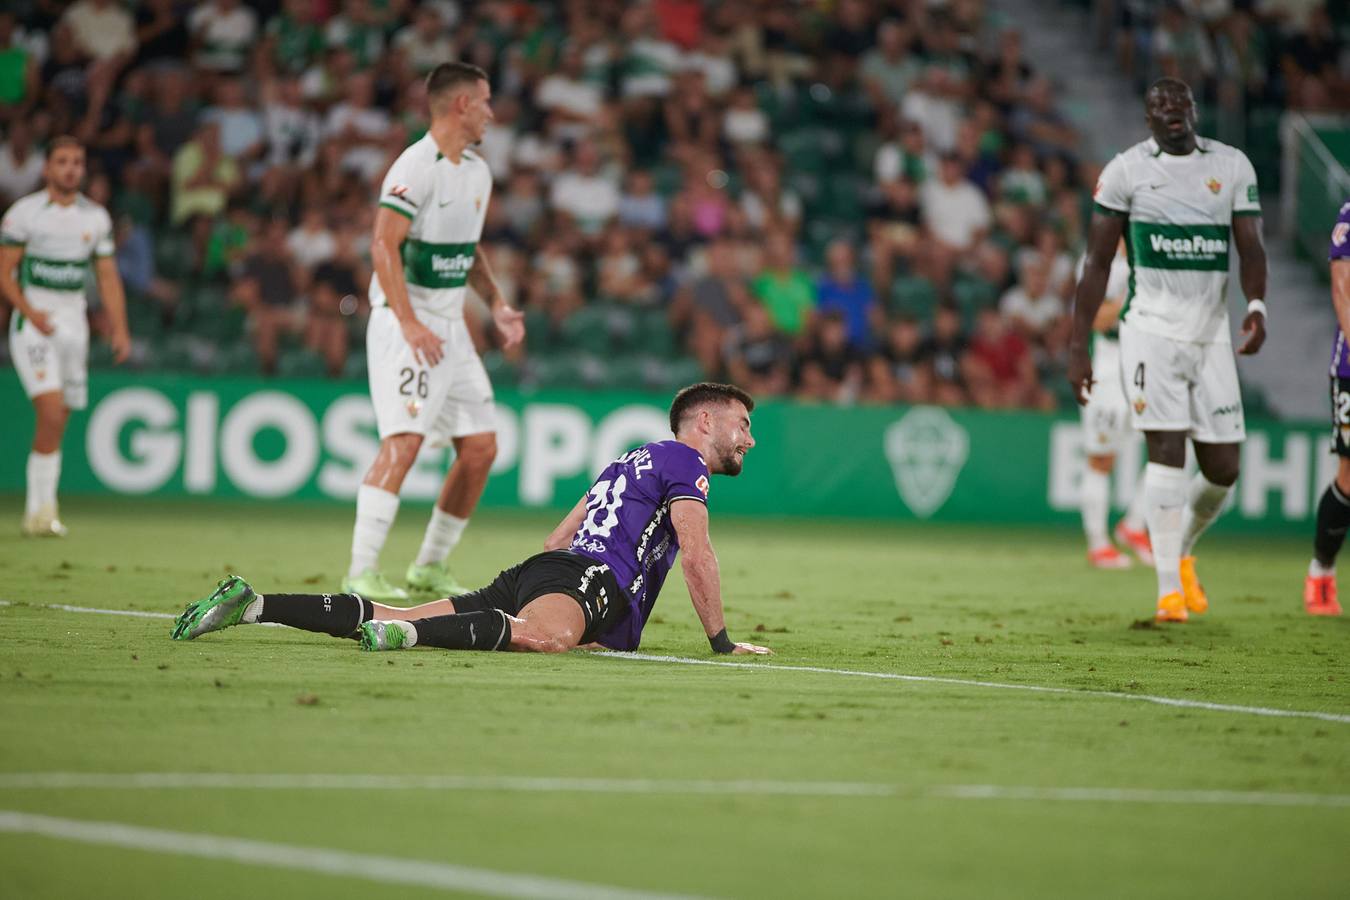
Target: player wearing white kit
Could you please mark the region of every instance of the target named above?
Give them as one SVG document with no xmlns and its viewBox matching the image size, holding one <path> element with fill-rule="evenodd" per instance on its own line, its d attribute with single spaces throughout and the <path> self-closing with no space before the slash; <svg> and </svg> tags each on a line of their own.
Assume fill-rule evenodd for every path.
<svg viewBox="0 0 1350 900">
<path fill-rule="evenodd" d="M 1122 234 L 1127 239 L 1132 275 L 1130 295 L 1121 316 L 1121 366 L 1135 427 L 1145 432 L 1149 461 L 1146 468 L 1147 518 L 1158 581 L 1156 620 L 1177 622 L 1208 609 L 1208 600 L 1195 574 L 1193 548 L 1198 537 L 1218 515 L 1238 475 L 1245 428 L 1226 305 L 1230 242 L 1239 249 L 1241 286 L 1250 303 L 1241 328 L 1246 337 L 1239 353 L 1255 353 L 1265 340 L 1266 261 L 1256 177 L 1248 159 L 1238 149 L 1195 135 L 1196 109 L 1188 85 L 1168 77 L 1153 83 L 1145 97 L 1145 118 L 1153 137 L 1117 155 L 1104 169 L 1096 189 L 1087 262 L 1076 292 L 1068 376 L 1082 404 L 1093 380 L 1087 340 L 1106 285 L 1111 260 Z M 1188 482 L 1184 468 L 1187 438 L 1191 439 L 1200 472 Z"/>
<path fill-rule="evenodd" d="M 464 298 L 470 286 L 485 300 L 506 347 L 519 342 L 524 336 L 523 314 L 506 304 L 479 243 L 493 181 L 484 160 L 467 148 L 480 140 L 492 116 L 488 78 L 477 66 L 449 62 L 433 69 L 426 81 L 431 123 L 427 135 L 407 148 L 392 165 L 382 184 L 371 252 L 375 270 L 369 292 L 372 306 L 367 335 L 369 381 L 381 442 L 379 451 L 358 492 L 351 564 L 341 589 L 375 600 L 406 601 L 409 593 L 388 583 L 378 568 L 378 557 L 399 507 L 398 492 L 425 439 L 434 447 L 452 443 L 456 454 L 437 501 L 420 550 L 406 576 L 412 590 L 442 597 L 464 592 L 447 570 L 445 560 L 457 543 L 485 485 L 496 451 L 493 390 L 464 322 Z"/>
<path fill-rule="evenodd" d="M 1099 569 L 1124 569 L 1130 566 L 1130 559 L 1107 537 L 1110 500 L 1110 475 L 1115 466 L 1116 456 L 1133 435 L 1120 369 L 1118 318 L 1127 296 L 1130 270 L 1123 240 L 1112 263 L 1104 299 L 1093 322 L 1092 355 L 1092 389 L 1081 414 L 1086 463 L 1080 488 L 1080 510 L 1087 543 L 1089 564 Z M 1115 539 L 1132 550 L 1146 566 L 1154 563 L 1146 530 L 1143 479 L 1138 483 L 1126 512 L 1115 528 Z"/>
<path fill-rule="evenodd" d="M 16 370 L 36 412 L 36 428 L 26 470 L 27 490 L 22 530 L 33 536 L 64 536 L 67 530 L 58 517 L 57 494 L 61 463 L 61 444 L 70 411 L 87 406 L 87 357 L 89 336 L 85 291 L 91 260 L 111 330 L 108 340 L 118 364 L 126 359 L 130 349 L 123 288 L 115 263 L 111 221 L 106 210 L 79 192 L 85 173 L 85 149 L 74 137 L 62 136 L 49 143 L 43 171 L 46 187 L 15 202 L 0 221 L 0 294 L 13 308 L 9 330 L 9 345 Z"/>
</svg>

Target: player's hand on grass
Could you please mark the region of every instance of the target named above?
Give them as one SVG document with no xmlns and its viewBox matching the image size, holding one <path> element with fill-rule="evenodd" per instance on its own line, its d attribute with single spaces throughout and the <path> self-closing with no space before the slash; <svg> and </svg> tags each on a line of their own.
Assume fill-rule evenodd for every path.
<svg viewBox="0 0 1350 900">
<path fill-rule="evenodd" d="M 1086 405 L 1093 381 L 1091 359 L 1085 347 L 1081 348 L 1071 348 L 1067 371 L 1067 378 L 1073 389 L 1075 397 L 1079 405 Z"/>
<path fill-rule="evenodd" d="M 129 334 L 126 329 L 117 329 L 112 332 L 108 339 L 109 346 L 112 350 L 115 363 L 120 364 L 126 361 L 130 355 L 131 345 Z"/>
<path fill-rule="evenodd" d="M 492 317 L 498 331 L 503 339 L 503 348 L 509 348 L 521 342 L 525 336 L 524 313 L 504 303 L 497 303 L 492 310 Z"/>
<path fill-rule="evenodd" d="M 52 325 L 47 314 L 37 309 L 33 309 L 27 314 L 27 318 L 38 331 L 44 335 L 50 335 L 54 333 L 54 325 Z"/>
<path fill-rule="evenodd" d="M 1265 315 L 1260 312 L 1249 312 L 1242 321 L 1241 333 L 1246 337 L 1238 352 L 1244 355 L 1251 355 L 1257 353 L 1266 340 L 1266 330 Z"/>
<path fill-rule="evenodd" d="M 419 320 L 413 317 L 400 322 L 403 336 L 413 351 L 415 359 L 428 366 L 436 366 L 444 356 L 444 341 Z"/>
<path fill-rule="evenodd" d="M 748 643 L 740 642 L 736 642 L 732 651 L 732 655 L 772 655 L 773 651 L 769 648 Z"/>
</svg>

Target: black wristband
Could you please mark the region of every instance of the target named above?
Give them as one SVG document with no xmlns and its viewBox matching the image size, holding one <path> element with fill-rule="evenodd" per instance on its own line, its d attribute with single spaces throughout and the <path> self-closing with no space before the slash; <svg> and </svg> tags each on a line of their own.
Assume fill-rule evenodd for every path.
<svg viewBox="0 0 1350 900">
<path fill-rule="evenodd" d="M 713 651 L 720 654 L 729 654 L 733 652 L 735 648 L 735 644 L 729 639 L 726 629 L 724 628 L 716 634 L 710 637 L 709 641 Z"/>
</svg>

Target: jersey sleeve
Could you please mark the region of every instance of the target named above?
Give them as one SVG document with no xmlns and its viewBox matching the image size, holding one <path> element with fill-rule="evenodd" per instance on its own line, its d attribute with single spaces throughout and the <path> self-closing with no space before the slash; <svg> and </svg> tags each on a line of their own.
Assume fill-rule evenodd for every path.
<svg viewBox="0 0 1350 900">
<path fill-rule="evenodd" d="M 390 209 L 410 219 L 414 218 L 429 198 L 431 183 L 431 167 L 418 164 L 417 160 L 421 154 L 405 151 L 396 160 L 387 173 L 381 187 L 379 205 Z"/>
<path fill-rule="evenodd" d="M 98 222 L 92 255 L 96 258 L 112 257 L 115 251 L 111 218 L 105 209 L 99 209 Z"/>
<path fill-rule="evenodd" d="M 0 221 L 0 244 L 14 246 L 23 246 L 29 241 L 30 231 L 26 209 L 18 203 L 9 208 Z"/>
<path fill-rule="evenodd" d="M 1234 215 L 1261 215 L 1259 192 L 1256 173 L 1250 161 L 1245 154 L 1238 152 L 1236 161 L 1235 184 L 1232 211 Z"/>
<path fill-rule="evenodd" d="M 683 499 L 692 499 L 706 504 L 709 486 L 708 469 L 702 457 L 691 449 L 686 452 L 667 452 L 661 466 L 661 482 L 663 490 L 663 499 L 667 502 Z"/>
<path fill-rule="evenodd" d="M 1350 199 L 1341 208 L 1336 222 L 1331 232 L 1329 248 L 1329 260 L 1350 259 Z"/>
<path fill-rule="evenodd" d="M 1094 191 L 1094 208 L 1099 212 L 1115 215 L 1129 215 L 1132 205 L 1132 194 L 1128 180 L 1126 166 L 1122 156 L 1118 154 L 1107 165 L 1101 173 Z"/>
</svg>

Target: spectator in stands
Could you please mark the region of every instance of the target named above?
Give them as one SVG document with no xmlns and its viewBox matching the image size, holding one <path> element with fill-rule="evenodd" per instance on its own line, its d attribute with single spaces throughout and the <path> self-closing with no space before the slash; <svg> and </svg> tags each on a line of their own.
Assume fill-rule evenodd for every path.
<svg viewBox="0 0 1350 900">
<path fill-rule="evenodd" d="M 950 151 L 955 147 L 957 127 L 962 117 L 961 97 L 963 89 L 953 78 L 949 70 L 939 65 L 929 64 L 917 83 L 906 95 L 901 105 L 901 115 L 903 119 L 914 122 L 921 128 L 927 145 L 942 153 Z"/>
<path fill-rule="evenodd" d="M 992 224 L 991 210 L 982 192 L 965 177 L 959 157 L 952 153 L 942 155 L 936 179 L 926 180 L 919 190 L 919 203 L 922 220 L 929 242 L 917 261 L 921 272 L 941 287 L 949 281 L 953 267 L 962 259 L 969 258 Z"/>
<path fill-rule="evenodd" d="M 714 240 L 707 248 L 705 272 L 676 294 L 670 313 L 672 327 L 685 336 L 686 348 L 709 373 L 718 371 L 727 331 L 742 321 L 746 309 L 754 302 L 747 290 L 736 260 L 734 244 L 729 240 Z"/>
<path fill-rule="evenodd" d="M 255 350 L 265 374 L 275 374 L 280 340 L 283 334 L 294 333 L 299 325 L 296 309 L 298 294 L 298 280 L 286 246 L 287 224 L 283 219 L 272 219 L 255 241 L 243 263 L 242 270 L 233 280 L 230 291 L 233 302 L 246 310 Z"/>
<path fill-rule="evenodd" d="M 548 116 L 547 131 L 554 138 L 568 140 L 582 140 L 588 138 L 600 122 L 604 104 L 604 98 L 601 86 L 586 78 L 582 48 L 572 43 L 563 52 L 559 68 L 541 79 L 534 91 L 534 105 Z"/>
<path fill-rule="evenodd" d="M 187 24 L 193 41 L 195 66 L 208 73 L 226 72 L 237 73 L 243 69 L 256 40 L 258 32 L 257 14 L 238 0 L 211 0 L 194 8 L 188 17 Z"/>
<path fill-rule="evenodd" d="M 795 192 L 782 186 L 778 165 L 766 154 L 758 153 L 751 156 L 744 174 L 745 183 L 739 204 L 747 219 L 749 226 L 757 232 L 778 231 L 793 235 L 799 231 L 803 215 L 803 204 Z"/>
<path fill-rule="evenodd" d="M 657 233 L 664 229 L 667 219 L 666 202 L 655 190 L 651 173 L 645 170 L 638 169 L 630 172 L 626 179 L 625 188 L 618 205 L 617 215 L 619 224 L 625 227 L 649 233 Z"/>
<path fill-rule="evenodd" d="M 201 124 L 192 140 L 182 145 L 174 155 L 172 165 L 172 204 L 170 220 L 173 225 L 182 225 L 195 216 L 214 217 L 224 211 L 231 192 L 240 185 L 241 171 L 237 162 L 224 154 L 221 147 L 218 124 L 208 121 Z"/>
<path fill-rule="evenodd" d="M 318 206 L 307 206 L 302 213 L 300 223 L 290 231 L 286 239 L 288 252 L 303 274 L 311 273 L 322 263 L 332 258 L 336 251 L 337 244 L 335 235 L 329 228 L 322 208 Z"/>
<path fill-rule="evenodd" d="M 634 302 L 642 296 L 644 288 L 641 276 L 641 261 L 632 248 L 628 232 L 619 225 L 611 225 L 605 233 L 601 251 L 596 263 L 598 298 L 630 303 Z"/>
<path fill-rule="evenodd" d="M 685 69 L 675 76 L 673 94 L 663 105 L 666 128 L 670 140 L 677 145 L 692 145 L 705 152 L 714 150 L 718 139 L 722 115 L 707 92 L 703 71 L 695 69 Z"/>
<path fill-rule="evenodd" d="M 1163 5 L 1153 37 L 1152 51 L 1161 75 L 1181 79 L 1195 86 L 1197 93 L 1207 94 L 1214 74 L 1214 57 L 1208 33 L 1201 23 L 1189 17 L 1177 0 L 1168 0 Z"/>
<path fill-rule="evenodd" d="M 595 147 L 590 141 L 581 141 L 575 147 L 570 168 L 562 172 L 554 179 L 550 192 L 550 205 L 553 210 L 570 218 L 585 235 L 597 237 L 618 211 L 620 195 L 614 182 L 601 172 L 601 160 Z"/>
<path fill-rule="evenodd" d="M 349 78 L 344 87 L 342 100 L 331 108 L 324 120 L 323 137 L 342 170 L 355 173 L 368 182 L 382 176 L 388 164 L 385 142 L 391 131 L 391 119 L 388 112 L 375 104 L 375 80 L 371 72 L 359 72 Z"/>
<path fill-rule="evenodd" d="M 869 350 L 873 345 L 873 325 L 879 321 L 879 309 L 871 283 L 857 269 L 854 248 L 847 239 L 835 239 L 826 248 L 826 271 L 817 284 L 817 309 L 822 315 L 837 313 L 844 318 L 848 346 L 861 351 Z"/>
<path fill-rule="evenodd" d="M 1005 292 L 999 300 L 998 310 L 1020 335 L 1032 343 L 1043 343 L 1047 334 L 1062 324 L 1066 311 L 1063 298 L 1052 289 L 1050 277 L 1051 264 L 1038 256 L 1024 257 L 1019 269 L 1018 283 Z"/>
<path fill-rule="evenodd" d="M 796 397 L 803 400 L 850 404 L 856 401 L 862 390 L 864 378 L 864 356 L 849 343 L 847 321 L 841 311 L 832 310 L 818 316 L 799 359 Z"/>
<path fill-rule="evenodd" d="M 138 153 L 137 166 L 151 182 L 155 190 L 170 178 L 173 157 L 193 136 L 197 128 L 197 117 L 188 88 L 189 79 L 176 72 L 162 70 L 154 77 L 151 95 L 152 101 L 137 125 L 136 146 Z"/>
<path fill-rule="evenodd" d="M 769 233 L 765 241 L 765 258 L 763 268 L 754 280 L 751 287 L 753 294 L 768 310 L 777 328 L 785 334 L 794 339 L 804 336 L 811 326 L 816 306 L 816 290 L 814 284 L 797 264 L 796 252 L 789 235 L 781 231 Z"/>
<path fill-rule="evenodd" d="M 0 147 L 0 208 L 8 208 L 15 200 L 39 189 L 43 182 L 44 154 L 34 146 L 31 124 L 25 119 L 14 119 L 7 128 L 7 139 Z"/>
<path fill-rule="evenodd" d="M 753 89 L 748 86 L 741 86 L 735 90 L 722 118 L 721 131 L 722 138 L 731 146 L 762 146 L 770 140 L 770 122 L 768 116 L 757 103 Z"/>
<path fill-rule="evenodd" d="M 215 103 L 203 112 L 201 121 L 214 122 L 219 126 L 221 152 L 226 156 L 237 161 L 245 169 L 263 153 L 265 136 L 263 119 L 254 106 L 248 103 L 242 81 L 234 77 L 221 77 L 215 83 Z"/>
<path fill-rule="evenodd" d="M 1020 408 L 1053 409 L 1053 397 L 1039 383 L 1031 348 L 996 309 L 984 308 L 977 315 L 975 333 L 970 343 L 965 367 L 971 398 L 982 408 Z"/>
<path fill-rule="evenodd" d="M 340 13 L 328 20 L 324 30 L 324 40 L 329 47 L 342 48 L 351 53 L 356 65 L 362 69 L 372 68 L 379 60 L 385 45 L 382 14 L 375 9 L 370 0 L 343 0 Z"/>
<path fill-rule="evenodd" d="M 753 388 L 755 397 L 785 395 L 790 389 L 795 358 L 791 341 L 774 327 L 773 322 L 765 308 L 758 304 L 751 303 L 746 306 L 743 321 L 728 330 L 722 346 L 722 365 L 728 379 L 748 391 Z"/>
<path fill-rule="evenodd" d="M 304 105 L 298 77 L 287 75 L 268 81 L 263 88 L 263 123 L 266 151 L 262 161 L 262 172 L 259 183 L 262 199 L 274 207 L 286 207 L 294 204 L 302 189 L 302 185 L 315 162 L 322 132 L 321 122 L 316 112 Z"/>
<path fill-rule="evenodd" d="M 130 216 L 122 215 L 115 222 L 116 265 L 127 291 L 128 305 L 149 301 L 156 304 L 160 312 L 161 321 L 165 324 L 172 322 L 180 295 L 179 285 L 158 276 L 155 260 L 153 236 L 148 228 L 135 222 Z"/>
<path fill-rule="evenodd" d="M 412 23 L 399 30 L 394 36 L 393 47 L 408 70 L 416 76 L 423 77 L 437 65 L 456 57 L 456 49 L 445 22 L 440 5 L 427 3 L 415 8 Z"/>
<path fill-rule="evenodd" d="M 966 386 L 969 350 L 969 340 L 964 331 L 960 310 L 952 304 L 943 303 L 935 310 L 931 333 L 924 339 L 919 357 L 926 362 L 931 373 L 932 391 L 932 402 L 953 406 L 965 405 L 969 400 Z"/>
<path fill-rule="evenodd" d="M 919 404 L 933 402 L 933 368 L 923 343 L 923 332 L 917 320 L 910 316 L 902 315 L 890 320 L 880 350 L 870 356 L 867 362 L 868 380 L 867 398 L 873 402 Z"/>
<path fill-rule="evenodd" d="M 1046 76 L 1037 76 L 1031 80 L 1020 103 L 1010 116 L 1010 129 L 1018 139 L 1032 143 L 1040 156 L 1060 153 L 1072 156 L 1077 149 L 1078 135 L 1069 123 L 1055 108 L 1052 82 Z"/>
<path fill-rule="evenodd" d="M 41 94 L 38 61 L 32 50 L 19 40 L 14 12 L 0 9 L 0 122 L 12 122 L 23 118 Z"/>
<path fill-rule="evenodd" d="M 304 346 L 322 356 L 328 376 L 337 378 L 343 374 L 349 348 L 348 319 L 366 305 L 364 286 L 370 281 L 370 270 L 356 253 L 352 228 L 342 228 L 337 231 L 333 244 L 333 253 L 316 266 L 309 284 L 309 304 L 304 324 Z"/>
<path fill-rule="evenodd" d="M 119 69 L 133 57 L 137 47 L 134 18 L 122 5 L 114 0 L 77 0 L 63 15 L 60 21 L 61 27 L 69 28 L 75 45 L 81 54 L 94 63 L 111 71 Z"/>
<path fill-rule="evenodd" d="M 1035 149 L 1029 144 L 1021 143 L 1014 146 L 1009 156 L 1008 164 L 1000 176 L 998 184 L 998 195 L 1001 201 L 1041 206 L 1046 203 L 1048 196 L 1044 178 L 1037 164 Z"/>
<path fill-rule="evenodd" d="M 323 33 L 315 20 L 313 3 L 309 0 L 284 0 L 281 10 L 268 20 L 265 27 L 265 36 L 260 49 L 261 58 L 267 63 L 267 67 L 284 76 L 298 75 L 318 59 L 324 48 Z"/>
<path fill-rule="evenodd" d="M 859 72 L 862 83 L 875 107 L 881 109 L 887 106 L 898 109 L 906 94 L 919 77 L 922 67 L 910 52 L 914 36 L 902 21 L 886 20 L 878 28 L 876 45 L 863 56 Z"/>
</svg>

